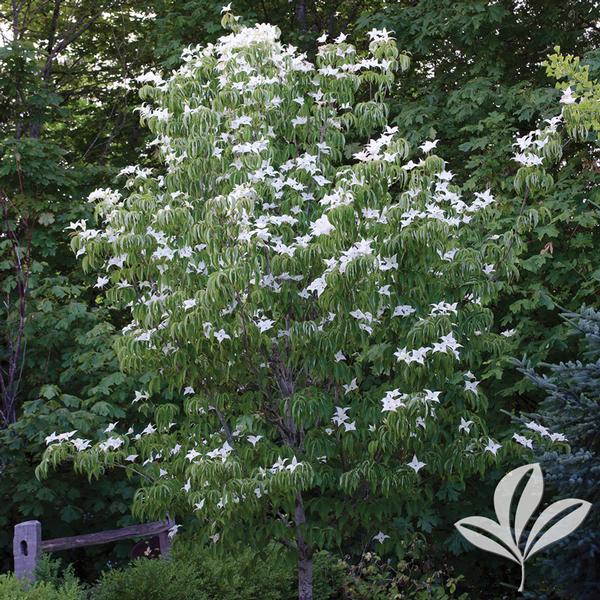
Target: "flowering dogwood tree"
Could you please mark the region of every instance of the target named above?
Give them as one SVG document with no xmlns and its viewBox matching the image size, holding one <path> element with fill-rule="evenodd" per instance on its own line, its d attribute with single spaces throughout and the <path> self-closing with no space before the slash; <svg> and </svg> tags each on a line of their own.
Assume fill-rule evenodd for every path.
<svg viewBox="0 0 600 600">
<path fill-rule="evenodd" d="M 369 53 L 362 57 L 343 35 L 331 41 L 322 36 L 315 63 L 279 41 L 279 29 L 265 24 L 243 28 L 228 11 L 222 21 L 233 30 L 214 45 L 187 49 L 183 66 L 166 81 L 154 73 L 143 77 L 141 118 L 156 136 L 154 144 L 165 168 L 158 172 L 133 166 L 125 170 L 127 195 L 105 188 L 92 193 L 100 229 L 77 223 L 73 246 L 87 268 L 99 269 L 98 285 L 113 305 L 130 308 L 131 320 L 124 328 L 117 349 L 124 371 L 152 373 L 147 387 L 132 399 L 151 422 L 138 430 L 123 423 L 109 424 L 99 442 L 80 438 L 73 432 L 53 435 L 40 473 L 68 458 L 92 477 L 118 465 L 140 476 L 134 508 L 144 518 L 195 513 L 215 543 L 244 531 L 245 539 L 265 534 L 297 553 L 300 599 L 312 599 L 312 552 L 349 535 L 368 543 L 396 544 L 392 519 L 404 510 L 413 515 L 429 508 L 442 482 L 454 483 L 492 463 L 515 443 L 500 444 L 488 434 L 484 418 L 487 403 L 477 384 L 485 360 L 500 350 L 504 338 L 491 332 L 492 315 L 486 304 L 494 297 L 496 274 L 510 263 L 510 251 L 496 239 L 475 236 L 471 226 L 494 200 L 489 190 L 464 198 L 442 159 L 434 155 L 435 140 L 413 150 L 387 122 L 385 94 L 394 84 L 394 72 L 409 65 L 387 31 L 371 31 Z"/>
</svg>

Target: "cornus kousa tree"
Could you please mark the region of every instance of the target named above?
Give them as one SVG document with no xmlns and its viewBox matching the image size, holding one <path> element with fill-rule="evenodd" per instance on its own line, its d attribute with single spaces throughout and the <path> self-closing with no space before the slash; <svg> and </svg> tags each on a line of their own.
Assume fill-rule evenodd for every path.
<svg viewBox="0 0 600 600">
<path fill-rule="evenodd" d="M 319 47 L 315 63 L 279 41 L 279 30 L 269 25 L 243 27 L 227 12 L 223 22 L 233 30 L 214 45 L 187 49 L 183 66 L 166 81 L 154 73 L 144 77 L 142 119 L 155 135 L 163 170 L 127 168 L 126 195 L 105 188 L 92 193 L 100 228 L 80 222 L 72 244 L 86 267 L 100 270 L 97 285 L 113 305 L 129 308 L 132 320 L 123 328 L 117 350 L 125 372 L 149 373 L 148 386 L 134 397 L 147 425 L 109 424 L 98 441 L 80 439 L 75 431 L 53 435 L 39 472 L 70 458 L 77 469 L 97 477 L 110 467 L 123 466 L 140 478 L 134 508 L 141 519 L 194 514 L 214 544 L 241 536 L 248 540 L 276 539 L 297 555 L 300 599 L 312 599 L 312 556 L 314 549 L 341 543 L 400 547 L 394 519 L 434 513 L 436 495 L 519 447 L 511 440 L 502 444 L 486 431 L 486 401 L 477 383 L 486 361 L 501 350 L 504 338 L 491 332 L 492 316 L 486 305 L 493 296 L 498 275 L 510 262 L 510 250 L 496 239 L 478 238 L 470 229 L 494 200 L 489 190 L 464 198 L 442 159 L 434 155 L 435 140 L 413 150 L 386 121 L 385 94 L 407 62 L 386 30 L 370 32 L 369 54 L 362 57 L 343 35 Z"/>
</svg>

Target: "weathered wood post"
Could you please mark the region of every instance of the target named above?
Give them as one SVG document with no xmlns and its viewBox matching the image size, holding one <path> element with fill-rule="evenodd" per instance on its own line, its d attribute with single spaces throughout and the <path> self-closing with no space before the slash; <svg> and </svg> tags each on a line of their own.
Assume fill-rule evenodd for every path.
<svg viewBox="0 0 600 600">
<path fill-rule="evenodd" d="M 35 578 L 35 572 L 38 560 L 41 553 L 42 531 L 41 523 L 37 519 L 17 524 L 14 528 L 13 546 L 14 566 L 14 571 L 17 578 L 33 582 Z"/>
<path fill-rule="evenodd" d="M 170 558 L 170 553 L 172 542 L 172 537 L 170 537 L 170 531 L 176 524 L 175 520 L 171 519 L 167 514 L 166 523 L 166 529 L 158 533 L 160 553 L 163 558 Z"/>
</svg>

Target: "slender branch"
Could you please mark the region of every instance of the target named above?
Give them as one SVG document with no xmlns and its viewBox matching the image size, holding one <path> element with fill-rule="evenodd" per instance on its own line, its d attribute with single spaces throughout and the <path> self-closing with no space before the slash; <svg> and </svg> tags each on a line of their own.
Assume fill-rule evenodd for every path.
<svg viewBox="0 0 600 600">
<path fill-rule="evenodd" d="M 118 464 L 113 466 L 120 468 L 126 471 L 130 471 L 144 478 L 149 481 L 153 484 L 157 481 L 148 475 L 138 470 L 131 466 Z"/>
<path fill-rule="evenodd" d="M 228 443 L 233 448 L 235 443 L 233 437 L 231 429 L 224 416 L 222 412 L 218 408 L 213 406 L 214 409 L 223 428 L 225 432 Z"/>
</svg>

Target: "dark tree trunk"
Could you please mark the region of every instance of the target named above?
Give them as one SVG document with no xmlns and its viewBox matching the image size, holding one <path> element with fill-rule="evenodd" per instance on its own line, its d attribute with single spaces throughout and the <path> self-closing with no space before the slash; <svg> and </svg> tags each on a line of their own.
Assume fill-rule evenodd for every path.
<svg viewBox="0 0 600 600">
<path fill-rule="evenodd" d="M 297 23 L 301 31 L 304 33 L 307 31 L 307 15 L 306 0 L 298 0 L 296 7 L 296 17 Z"/>
<path fill-rule="evenodd" d="M 9 323 L 13 302 L 11 298 L 12 291 L 8 292 L 3 303 L 6 311 L 6 324 L 2 331 L 6 348 L 5 364 L 0 364 L 0 427 L 5 427 L 10 424 L 16 422 L 18 392 L 22 376 L 26 343 L 25 336 L 25 329 L 27 314 L 28 287 L 31 263 L 30 258 L 31 247 L 29 238 L 24 249 L 20 243 L 19 235 L 11 222 L 11 214 L 9 210 L 9 200 L 4 191 L 0 189 L 0 207 L 2 211 L 3 226 L 0 230 L 0 237 L 9 240 L 13 256 L 14 264 L 16 299 L 14 303 L 16 311 L 16 323 Z M 21 218 L 22 223 L 26 237 L 29 225 L 27 218 Z"/>
<path fill-rule="evenodd" d="M 296 499 L 295 519 L 296 529 L 296 542 L 298 550 L 298 596 L 299 600 L 313 600 L 313 573 L 312 550 L 310 546 L 305 539 L 303 529 L 306 519 L 302 495 L 298 493 Z"/>
<path fill-rule="evenodd" d="M 299 600 L 313 600 L 313 570 L 312 557 L 303 557 L 300 555 L 298 563 L 298 594 Z"/>
</svg>

